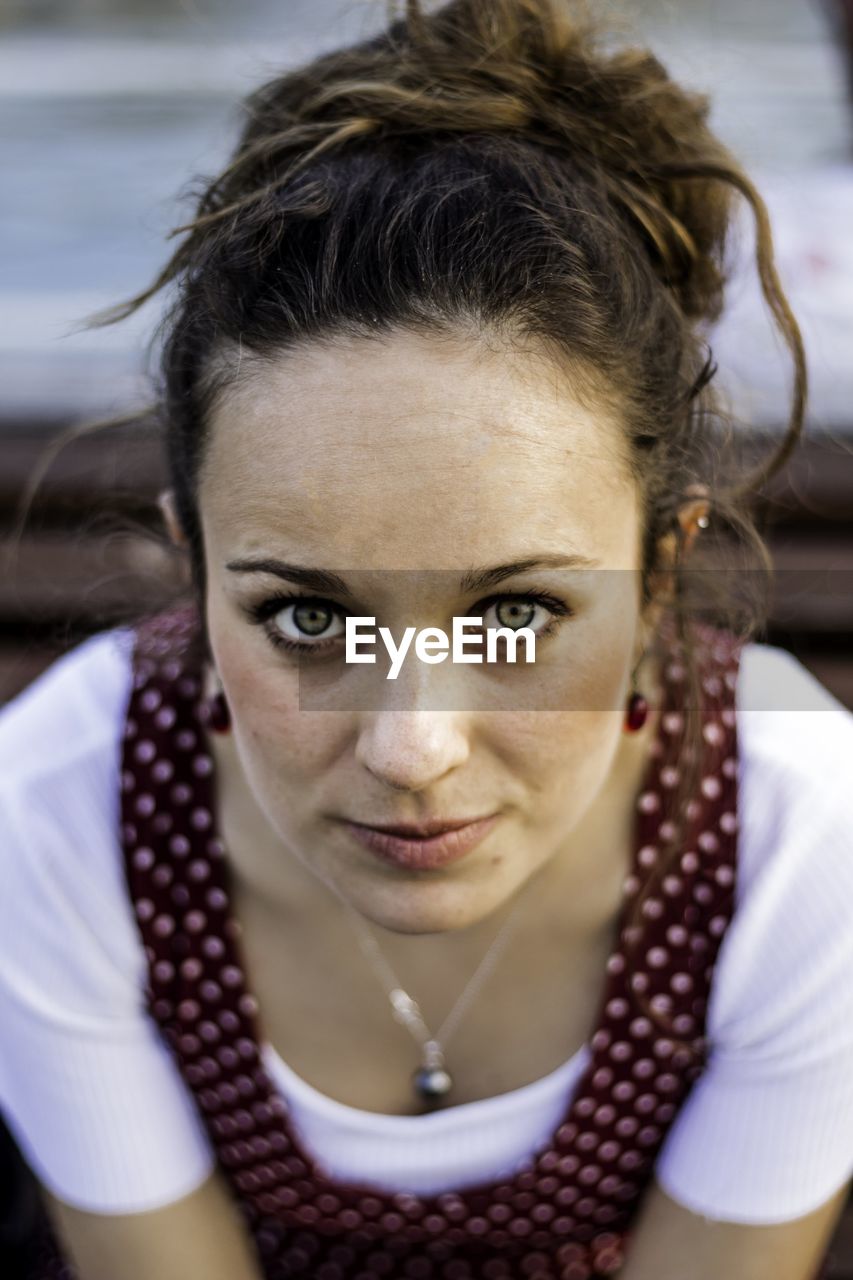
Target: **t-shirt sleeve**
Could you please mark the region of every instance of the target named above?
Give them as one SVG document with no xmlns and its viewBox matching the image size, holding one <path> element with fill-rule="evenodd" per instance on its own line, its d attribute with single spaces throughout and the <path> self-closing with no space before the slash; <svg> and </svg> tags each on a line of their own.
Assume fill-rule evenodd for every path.
<svg viewBox="0 0 853 1280">
<path fill-rule="evenodd" d="M 204 1181 L 215 1163 L 202 1123 L 166 1046 L 144 1005 L 145 956 L 124 882 L 117 823 L 118 783 L 100 746 L 102 728 L 92 718 L 104 710 L 105 682 L 98 682 L 100 708 L 78 697 L 74 712 L 77 748 L 60 761 L 42 733 L 42 714 L 53 710 L 54 727 L 67 714 L 69 685 L 76 678 L 73 661 L 0 719 L 0 752 L 6 763 L 0 801 L 0 1111 L 33 1172 L 52 1193 L 73 1206 L 94 1212 L 121 1213 L 155 1209 L 187 1195 Z M 15 765 L 9 746 L 12 733 L 25 735 L 19 755 L 28 762 L 25 776 L 8 778 Z M 99 650 L 90 646 L 85 656 L 89 678 Z M 41 753 L 44 768 L 34 771 L 33 759 Z M 115 669 L 102 673 L 113 680 Z"/>
<path fill-rule="evenodd" d="M 656 1177 L 665 1192 L 686 1208 L 713 1219 L 759 1225 L 793 1220 L 818 1208 L 849 1182 L 853 1169 L 853 714 L 831 699 L 800 666 L 800 710 L 748 710 L 739 716 L 739 861 L 735 912 L 718 953 L 708 1010 L 709 1060 L 672 1126 L 656 1163 Z M 797 660 L 753 652 L 772 682 Z"/>
</svg>

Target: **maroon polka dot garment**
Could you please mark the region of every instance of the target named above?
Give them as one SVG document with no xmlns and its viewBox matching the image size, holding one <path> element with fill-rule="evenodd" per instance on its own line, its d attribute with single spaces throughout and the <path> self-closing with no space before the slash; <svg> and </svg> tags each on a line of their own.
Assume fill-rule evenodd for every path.
<svg viewBox="0 0 853 1280">
<path fill-rule="evenodd" d="M 677 783 L 684 728 L 679 704 L 684 672 L 674 653 L 665 669 L 664 706 L 636 815 L 633 866 L 626 882 L 618 942 L 606 965 L 590 1062 L 548 1144 L 508 1179 L 433 1195 L 394 1193 L 326 1177 L 291 1126 L 288 1107 L 263 1067 L 258 1006 L 242 959 L 239 924 L 230 915 L 229 866 L 215 818 L 215 780 L 201 708 L 201 672 L 189 657 L 197 637 L 197 614 L 190 606 L 160 614 L 137 627 L 133 679 L 123 739 L 121 818 L 128 885 L 149 964 L 148 1007 L 173 1052 L 177 1068 L 192 1094 L 269 1280 L 372 1280 L 376 1277 L 435 1277 L 444 1280 L 579 1280 L 616 1274 L 625 1261 L 631 1226 L 667 1132 L 706 1061 L 705 1017 L 716 955 L 734 909 L 737 819 L 737 752 L 734 698 L 740 648 L 730 633 L 702 625 L 703 765 L 700 793 L 691 801 L 681 857 L 644 906 L 641 944 L 629 965 L 624 955 L 627 913 L 667 834 L 668 797 Z M 642 992 L 690 1047 L 677 1047 L 634 1004 L 632 992 Z M 74 1275 L 45 1267 L 41 1275 Z"/>
</svg>

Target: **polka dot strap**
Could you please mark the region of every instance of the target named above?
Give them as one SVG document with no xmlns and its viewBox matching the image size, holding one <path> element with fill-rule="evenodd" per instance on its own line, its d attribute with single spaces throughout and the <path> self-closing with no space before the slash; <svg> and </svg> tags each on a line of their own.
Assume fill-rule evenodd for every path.
<svg viewBox="0 0 853 1280">
<path fill-rule="evenodd" d="M 239 924 L 231 915 L 227 856 L 216 826 L 215 775 L 201 716 L 201 675 L 187 658 L 198 622 L 191 608 L 149 618 L 137 631 L 122 757 L 122 836 L 128 885 L 149 966 L 147 1001 L 203 1119 L 218 1159 L 257 1245 L 265 1276 L 347 1280 L 378 1276 L 566 1280 L 613 1274 L 622 1266 L 633 1220 L 667 1132 L 706 1061 L 705 1017 L 716 955 L 733 911 L 737 828 L 735 691 L 739 650 L 731 635 L 702 625 L 703 747 L 701 787 L 686 813 L 679 857 L 642 904 L 641 925 L 628 929 L 629 912 L 657 863 L 673 817 L 669 803 L 684 756 L 684 670 L 675 657 L 667 664 L 658 734 L 637 806 L 634 853 L 613 952 L 607 963 L 588 1065 L 550 1141 L 506 1180 L 428 1196 L 389 1192 L 330 1178 L 302 1147 L 282 1098 L 261 1063 L 262 1029 L 241 950 Z M 668 1020 L 677 1039 L 664 1035 L 638 1002 L 638 994 Z"/>
</svg>

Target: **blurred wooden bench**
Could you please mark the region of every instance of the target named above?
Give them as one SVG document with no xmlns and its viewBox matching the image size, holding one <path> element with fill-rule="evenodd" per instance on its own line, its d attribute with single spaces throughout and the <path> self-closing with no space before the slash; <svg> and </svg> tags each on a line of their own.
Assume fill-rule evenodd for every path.
<svg viewBox="0 0 853 1280">
<path fill-rule="evenodd" d="M 60 449 L 46 469 L 22 529 L 18 525 L 19 501 L 36 468 L 69 430 L 66 422 L 37 422 L 0 425 L 0 669 L 0 704 L 13 696 L 62 652 L 97 630 L 121 620 L 127 607 L 156 608 L 169 599 L 180 583 L 178 558 L 149 535 L 152 530 L 163 530 L 156 499 L 164 484 L 164 461 L 154 426 L 121 427 L 86 435 Z"/>
<path fill-rule="evenodd" d="M 153 422 L 88 434 L 59 450 L 46 470 L 19 541 L 14 537 L 19 498 L 43 453 L 68 427 L 64 422 L 10 422 L 0 426 L 0 558 L 0 704 L 13 697 L 61 653 L 96 630 L 120 620 L 128 604 L 154 609 L 167 602 L 183 582 L 181 564 L 162 536 L 160 545 L 148 535 L 163 528 L 156 497 L 167 481 L 163 451 Z M 765 640 L 792 650 L 839 699 L 853 709 L 853 436 L 811 436 L 761 500 L 764 531 L 778 569 L 779 589 Z M 0 1121 L 0 1273 L 13 1278 L 27 1224 L 11 1221 L 28 1203 L 28 1175 Z M 832 1280 L 853 1280 L 853 1199 L 833 1240 Z M 766 447 L 756 435 L 755 452 Z"/>
</svg>

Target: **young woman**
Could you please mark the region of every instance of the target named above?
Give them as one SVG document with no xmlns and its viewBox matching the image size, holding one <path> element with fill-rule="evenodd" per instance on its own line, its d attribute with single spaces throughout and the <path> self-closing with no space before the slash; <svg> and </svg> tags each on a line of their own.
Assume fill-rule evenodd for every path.
<svg viewBox="0 0 853 1280">
<path fill-rule="evenodd" d="M 208 187 L 185 238 L 153 289 L 177 287 L 163 346 L 162 408 L 171 479 L 161 507 L 192 587 L 175 605 L 79 644 L 2 711 L 1 1103 L 50 1209 L 34 1280 L 229 1280 L 409 1277 L 811 1280 L 818 1274 L 853 1171 L 853 878 L 849 776 L 853 717 L 789 654 L 759 642 L 761 543 L 748 511 L 751 496 L 792 451 L 803 422 L 805 375 L 800 336 L 776 277 L 764 203 L 706 124 L 708 102 L 676 85 L 648 51 L 604 49 L 572 8 L 543 0 L 458 0 L 427 15 L 415 4 L 379 38 L 323 57 L 258 89 L 233 161 Z M 760 472 L 730 473 L 736 439 L 724 431 L 702 327 L 721 312 L 732 201 L 738 191 L 755 210 L 761 284 L 796 364 L 790 428 Z M 495 640 L 493 662 L 466 662 L 441 647 L 460 619 L 471 641 Z M 532 634 L 535 660 L 510 659 L 514 630 Z M 353 662 L 352 620 L 378 629 Z"/>
</svg>

